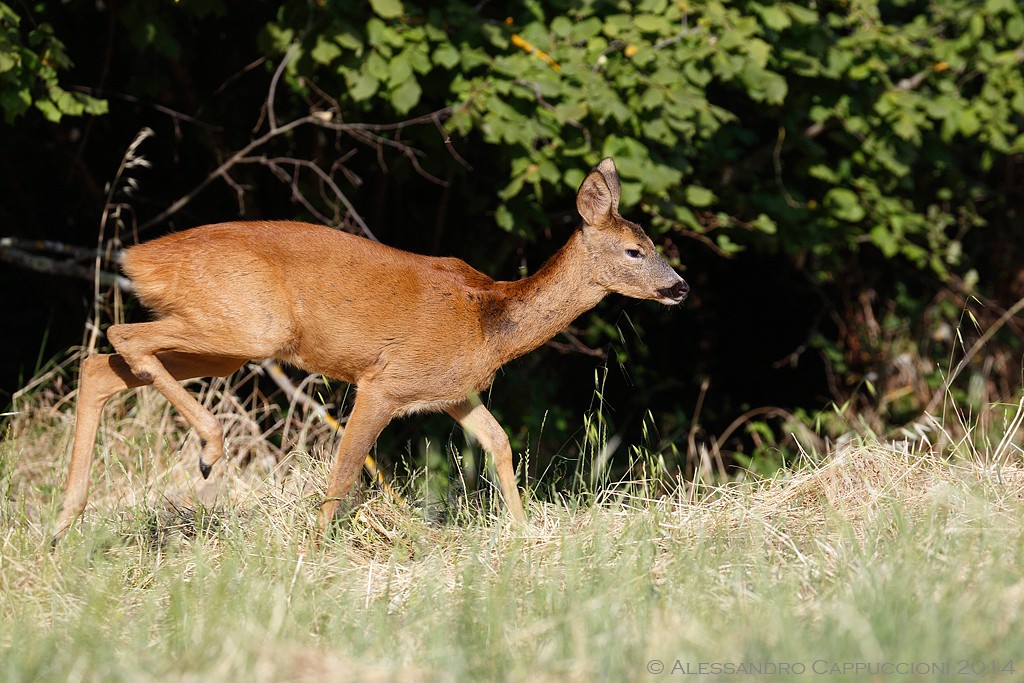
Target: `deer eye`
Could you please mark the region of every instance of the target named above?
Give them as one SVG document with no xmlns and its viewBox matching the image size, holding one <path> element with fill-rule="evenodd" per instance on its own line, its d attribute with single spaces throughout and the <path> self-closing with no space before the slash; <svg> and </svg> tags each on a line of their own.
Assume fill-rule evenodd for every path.
<svg viewBox="0 0 1024 683">
<path fill-rule="evenodd" d="M 625 252 L 628 257 L 635 259 L 640 259 L 644 257 L 643 252 L 637 249 L 626 249 Z"/>
</svg>

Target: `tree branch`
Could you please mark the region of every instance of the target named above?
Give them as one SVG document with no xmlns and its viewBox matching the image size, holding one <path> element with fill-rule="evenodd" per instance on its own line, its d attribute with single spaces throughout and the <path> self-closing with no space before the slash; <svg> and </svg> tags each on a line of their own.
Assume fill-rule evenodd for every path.
<svg viewBox="0 0 1024 683">
<path fill-rule="evenodd" d="M 360 141 L 378 146 L 385 145 L 396 148 L 410 159 L 417 171 L 439 183 L 444 183 L 424 171 L 419 165 L 414 149 L 403 143 L 376 135 L 381 132 L 400 131 L 407 127 L 425 123 L 435 123 L 448 117 L 454 111 L 454 107 L 445 107 L 429 114 L 393 124 L 342 123 L 323 116 L 324 112 L 318 112 L 281 124 L 275 124 L 267 131 L 231 155 L 191 190 L 173 202 L 159 214 L 143 223 L 139 228 L 140 233 L 152 229 L 180 211 L 199 194 L 219 178 L 227 180 L 229 171 L 240 163 L 248 163 L 264 157 L 252 153 L 274 140 L 304 126 L 310 126 L 345 133 Z M 342 202 L 366 235 L 372 238 L 372 234 L 364 222 L 359 218 L 350 202 L 337 185 L 331 179 L 332 190 L 338 200 Z M 292 163 L 305 166 L 318 175 L 328 175 L 312 161 L 292 159 Z"/>
<path fill-rule="evenodd" d="M 11 237 L 0 238 L 0 260 L 37 272 L 54 275 L 67 276 L 92 281 L 96 273 L 92 265 L 82 265 L 79 261 L 103 257 L 97 251 L 53 241 L 22 240 Z M 119 274 L 99 270 L 99 282 L 101 286 L 116 286 L 129 291 L 133 289 L 131 281 Z M 61 260 L 33 251 L 48 251 L 70 256 L 68 260 Z M 110 259 L 116 263 L 120 262 L 120 253 L 116 252 Z"/>
</svg>

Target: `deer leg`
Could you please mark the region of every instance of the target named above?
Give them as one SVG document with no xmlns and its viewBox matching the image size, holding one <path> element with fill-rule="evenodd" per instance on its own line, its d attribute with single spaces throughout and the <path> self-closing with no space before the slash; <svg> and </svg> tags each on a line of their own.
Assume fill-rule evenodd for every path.
<svg viewBox="0 0 1024 683">
<path fill-rule="evenodd" d="M 320 508 L 319 525 L 322 537 L 326 536 L 327 529 L 334 516 L 340 501 L 347 495 L 358 476 L 366 457 L 383 428 L 388 424 L 397 412 L 395 406 L 368 387 L 362 386 L 357 389 L 356 400 L 344 431 L 330 475 L 326 497 Z"/>
<path fill-rule="evenodd" d="M 519 492 L 516 484 L 512 452 L 507 435 L 501 426 L 488 410 L 478 401 L 467 400 L 445 410 L 492 456 L 497 474 L 502 497 L 513 519 L 518 523 L 525 523 L 525 516 Z"/>
<path fill-rule="evenodd" d="M 108 399 L 120 391 L 145 385 L 149 383 L 134 374 L 122 356 L 115 354 L 95 354 L 84 359 L 81 365 L 76 412 L 76 424 L 63 505 L 52 543 L 56 543 L 83 512 L 87 501 L 95 442 L 102 411 Z M 161 354 L 161 362 L 176 379 L 181 380 L 197 377 L 229 375 L 239 368 L 244 360 L 220 357 L 207 357 L 183 354 Z"/>
<path fill-rule="evenodd" d="M 201 405 L 178 381 L 161 360 L 161 352 L 175 352 L 186 355 L 206 355 L 196 330 L 170 318 L 149 323 L 129 324 L 111 326 L 107 332 L 107 338 L 129 366 L 133 374 L 145 383 L 150 384 L 164 395 L 183 418 L 195 429 L 201 440 L 200 470 L 204 478 L 208 477 L 213 465 L 223 456 L 223 431 L 219 423 L 210 411 Z"/>
<path fill-rule="evenodd" d="M 119 391 L 144 384 L 133 375 L 124 360 L 118 355 L 98 354 L 85 358 L 81 364 L 77 402 L 75 430 L 63 505 L 52 543 L 56 543 L 83 512 L 87 501 L 95 440 L 103 407 L 109 398 Z"/>
</svg>

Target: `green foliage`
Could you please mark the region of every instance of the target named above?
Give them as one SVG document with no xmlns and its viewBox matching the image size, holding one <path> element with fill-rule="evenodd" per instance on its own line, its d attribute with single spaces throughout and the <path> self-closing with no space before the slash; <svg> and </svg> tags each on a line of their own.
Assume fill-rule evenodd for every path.
<svg viewBox="0 0 1024 683">
<path fill-rule="evenodd" d="M 985 223 L 985 206 L 999 201 L 978 177 L 1005 156 L 1024 151 L 1024 77 L 1021 70 L 1024 9 L 1005 0 L 882 4 L 869 0 L 813 9 L 796 3 L 646 1 L 632 4 L 529 2 L 508 9 L 509 16 L 486 17 L 464 3 L 429 4 L 379 0 L 373 3 L 339 2 L 319 10 L 303 47 L 309 56 L 290 72 L 292 87 L 305 91 L 304 76 L 329 85 L 345 107 L 379 114 L 383 102 L 398 116 L 455 105 L 447 129 L 462 136 L 479 136 L 509 168 L 494 216 L 501 229 L 529 236 L 540 227 L 537 203 L 575 190 L 583 167 L 609 155 L 616 157 L 622 177 L 624 206 L 644 205 L 659 232 L 709 236 L 725 254 L 758 244 L 808 263 L 815 277 L 828 282 L 836 267 L 867 246 L 943 277 L 963 264 L 962 240 L 968 231 Z M 296 11 L 265 27 L 265 46 L 282 52 L 298 35 L 307 15 Z"/>
<path fill-rule="evenodd" d="M 695 287 L 684 311 L 624 316 L 625 300 L 611 298 L 573 327 L 572 338 L 609 358 L 607 432 L 625 439 L 650 409 L 668 444 L 720 430 L 753 407 L 773 404 L 801 416 L 860 392 L 889 426 L 915 419 L 943 384 L 940 373 L 965 346 L 956 320 L 971 305 L 986 329 L 1020 296 L 1018 273 L 1024 255 L 1019 184 L 1024 148 L 1024 9 L 1013 0 L 852 0 L 836 3 L 675 0 L 526 0 L 510 3 L 398 0 L 249 3 L 227 7 L 223 0 L 125 0 L 117 4 L 49 3 L 0 4 L 0 109 L 19 131 L 0 152 L 0 167 L 31 160 L 26 177 L 46 174 L 64 187 L 35 190 L 6 173 L 0 193 L 10 197 L 3 220 L 35 235 L 92 244 L 115 154 L 129 131 L 154 125 L 153 165 L 132 204 L 143 224 L 267 129 L 268 83 L 289 54 L 271 100 L 279 123 L 337 106 L 335 121 L 380 123 L 373 141 L 307 126 L 278 137 L 194 198 L 175 227 L 236 217 L 311 217 L 256 160 L 263 153 L 319 164 L 386 242 L 419 252 L 462 256 L 482 271 L 505 279 L 536 268 L 577 220 L 571 199 L 588 166 L 614 155 L 623 179 L 622 211 L 645 225 Z M 587 402 L 571 392 L 588 383 L 594 360 L 577 355 L 561 363 L 544 349 L 509 369 L 495 387 L 496 404 L 519 452 L 529 447 L 542 459 L 574 439 L 568 421 Z M 1019 389 L 1020 329 L 1012 322 L 999 333 L 1003 361 L 978 357 L 963 377 L 991 378 L 990 403 Z M 62 128 L 22 114 L 34 105 L 48 118 L 104 111 L 105 103 L 60 88 L 59 82 L 102 75 L 104 87 L 127 98 L 79 139 L 72 121 Z M 722 453 L 744 448 L 767 468 L 794 455 L 779 446 L 786 433 L 774 418 L 765 429 L 738 430 Z M 310 197 L 323 196 L 321 179 L 298 173 L 290 178 Z M 702 411 L 692 410 L 705 376 L 712 387 Z M 92 201 L 52 202 L 50 196 L 78 196 L 86 187 Z M 68 174 L 48 173 L 71 157 L 77 160 Z M 96 48 L 96 34 L 109 33 L 106 49 Z M 415 172 L 449 182 L 427 185 Z"/>
<path fill-rule="evenodd" d="M 52 27 L 46 23 L 23 22 L 31 27 L 26 31 L 21 18 L 6 3 L 0 3 L 0 110 L 6 123 L 12 123 L 33 105 L 48 121 L 57 122 L 64 116 L 100 115 L 107 112 L 107 101 L 81 93 L 65 91 L 58 82 L 58 72 L 69 69 L 72 64 L 63 44 L 54 34 Z"/>
</svg>

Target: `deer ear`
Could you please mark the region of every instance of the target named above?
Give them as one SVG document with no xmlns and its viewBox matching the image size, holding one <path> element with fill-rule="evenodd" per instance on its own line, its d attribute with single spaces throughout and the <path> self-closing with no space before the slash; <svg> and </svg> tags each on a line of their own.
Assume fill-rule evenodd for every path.
<svg viewBox="0 0 1024 683">
<path fill-rule="evenodd" d="M 593 170 L 587 176 L 579 189 L 577 196 L 577 208 L 581 216 L 588 225 L 598 226 L 606 222 L 613 214 L 617 212 L 621 190 L 617 171 L 611 158 L 606 158 Z"/>
</svg>

